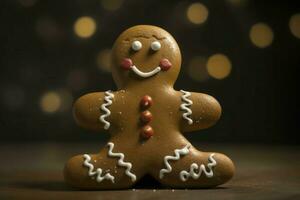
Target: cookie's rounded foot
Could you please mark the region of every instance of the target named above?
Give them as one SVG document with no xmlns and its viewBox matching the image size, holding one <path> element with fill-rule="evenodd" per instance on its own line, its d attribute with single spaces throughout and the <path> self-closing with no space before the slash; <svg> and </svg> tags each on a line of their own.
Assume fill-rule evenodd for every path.
<svg viewBox="0 0 300 200">
<path fill-rule="evenodd" d="M 225 183 L 229 181 L 233 176 L 235 171 L 235 167 L 231 159 L 225 155 L 220 153 L 214 153 L 214 158 L 217 163 L 217 164 L 213 170 L 214 172 L 214 176 L 218 178 L 218 181 L 215 182 L 218 184 L 213 184 L 210 186 L 217 186 Z"/>
<path fill-rule="evenodd" d="M 97 155 L 91 155 L 86 154 L 82 155 L 79 155 L 71 158 L 66 164 L 64 170 L 64 178 L 68 185 L 80 189 L 96 190 L 99 189 L 103 190 L 108 189 L 121 189 L 130 188 L 134 184 L 125 174 L 123 169 L 112 168 L 111 166 L 115 166 L 114 160 L 104 158 Z"/>
<path fill-rule="evenodd" d="M 184 156 L 178 161 L 168 161 L 172 169 L 169 173 L 164 173 L 162 177 L 158 174 L 151 174 L 164 185 L 168 187 L 177 188 L 209 188 L 218 186 L 227 182 L 233 177 L 235 168 L 233 163 L 226 155 L 218 153 L 210 153 L 200 152 L 194 149 L 188 155 Z M 163 164 L 162 167 L 166 169 L 165 164 Z"/>
</svg>

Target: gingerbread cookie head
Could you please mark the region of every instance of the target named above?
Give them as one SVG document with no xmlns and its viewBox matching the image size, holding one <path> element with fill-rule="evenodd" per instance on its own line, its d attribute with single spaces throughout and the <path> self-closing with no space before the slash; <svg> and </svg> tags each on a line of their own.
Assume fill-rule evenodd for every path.
<svg viewBox="0 0 300 200">
<path fill-rule="evenodd" d="M 138 84 L 173 85 L 176 80 L 180 70 L 181 62 L 181 54 L 177 43 L 173 37 L 167 32 L 159 27 L 147 25 L 138 25 L 125 30 L 117 39 L 113 47 L 112 54 L 112 64 L 111 68 L 113 77 L 118 87 L 123 88 Z"/>
</svg>

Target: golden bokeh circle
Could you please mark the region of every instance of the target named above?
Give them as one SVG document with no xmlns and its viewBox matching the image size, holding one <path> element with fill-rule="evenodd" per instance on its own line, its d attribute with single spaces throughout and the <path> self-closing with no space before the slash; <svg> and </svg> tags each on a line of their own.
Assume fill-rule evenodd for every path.
<svg viewBox="0 0 300 200">
<path fill-rule="evenodd" d="M 296 14 L 293 14 L 295 15 L 291 16 L 289 23 L 289 27 L 292 34 L 299 39 L 300 39 L 300 13 Z"/>
<path fill-rule="evenodd" d="M 61 105 L 62 101 L 60 96 L 57 92 L 51 91 L 49 91 L 42 95 L 41 99 L 40 100 L 40 107 L 43 112 L 48 113 L 53 113 L 58 111 Z"/>
<path fill-rule="evenodd" d="M 264 23 L 257 23 L 253 25 L 250 30 L 250 34 L 249 34 L 251 42 L 256 46 L 260 48 L 264 48 L 272 44 L 274 37 L 273 31 L 272 30 L 270 26 Z"/>
<path fill-rule="evenodd" d="M 99 69 L 105 72 L 110 72 L 111 70 L 110 71 L 111 63 L 111 50 L 109 49 L 105 49 L 101 50 L 97 55 L 96 60 L 97 65 Z"/>
<path fill-rule="evenodd" d="M 123 0 L 101 0 L 102 7 L 107 10 L 110 11 L 115 11 L 119 9 L 122 5 L 123 4 Z"/>
<path fill-rule="evenodd" d="M 216 79 L 223 79 L 227 77 L 231 72 L 232 66 L 231 62 L 228 57 L 223 54 L 214 54 L 208 58 L 207 65 L 206 64 L 208 74 L 212 77 Z"/>
<path fill-rule="evenodd" d="M 206 6 L 201 3 L 192 3 L 188 8 L 186 13 L 187 17 L 187 18 L 191 23 L 196 24 L 201 24 L 205 22 L 207 20 L 209 12 Z"/>
<path fill-rule="evenodd" d="M 77 36 L 83 38 L 88 38 L 92 36 L 95 32 L 97 27 L 95 20 L 91 17 L 87 16 L 84 16 L 77 19 L 74 24 L 74 31 Z"/>
</svg>

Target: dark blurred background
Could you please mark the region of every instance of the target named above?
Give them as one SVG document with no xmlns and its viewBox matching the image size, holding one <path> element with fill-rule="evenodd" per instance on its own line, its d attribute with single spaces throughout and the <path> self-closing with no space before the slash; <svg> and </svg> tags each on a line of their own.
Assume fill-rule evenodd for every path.
<svg viewBox="0 0 300 200">
<path fill-rule="evenodd" d="M 299 90 L 297 85 L 300 47 L 300 7 L 297 1 L 222 0 L 200 0 L 196 1 L 154 0 L 150 1 L 128 0 L 1 0 L 0 5 L 0 51 L 0 129 L 2 142 L 29 141 L 87 141 L 104 140 L 108 138 L 107 134 L 97 133 L 91 134 L 75 125 L 71 110 L 73 101 L 80 96 L 91 91 L 103 91 L 116 88 L 109 71 L 109 54 L 114 41 L 123 30 L 138 24 L 150 24 L 160 26 L 172 34 L 179 44 L 183 57 L 182 69 L 175 88 L 207 93 L 217 98 L 223 107 L 223 115 L 217 125 L 207 130 L 187 135 L 189 139 L 194 141 L 238 143 L 269 143 L 298 144 L 299 125 L 298 104 L 297 94 Z"/>
</svg>

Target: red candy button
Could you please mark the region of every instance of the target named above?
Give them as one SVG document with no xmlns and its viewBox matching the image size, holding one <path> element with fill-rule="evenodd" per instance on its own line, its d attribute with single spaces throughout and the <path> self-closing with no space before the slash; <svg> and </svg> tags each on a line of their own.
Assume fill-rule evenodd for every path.
<svg viewBox="0 0 300 200">
<path fill-rule="evenodd" d="M 128 58 L 124 58 L 121 63 L 121 67 L 126 70 L 129 70 L 133 64 L 132 60 Z"/>
<path fill-rule="evenodd" d="M 147 125 L 148 126 L 144 126 L 142 129 L 141 133 L 144 138 L 148 139 L 154 135 L 154 131 L 151 126 Z"/>
<path fill-rule="evenodd" d="M 146 95 L 143 97 L 142 98 L 140 102 L 140 106 L 141 104 L 142 108 L 146 108 L 150 107 L 153 103 L 153 101 L 151 97 L 147 95 Z"/>
<path fill-rule="evenodd" d="M 147 110 L 142 112 L 140 117 L 142 121 L 142 122 L 147 123 L 149 123 L 152 119 L 153 117 L 151 112 Z"/>
<path fill-rule="evenodd" d="M 165 59 L 162 59 L 159 64 L 159 65 L 163 71 L 166 71 L 170 69 L 172 65 L 170 61 L 169 60 L 164 58 Z"/>
</svg>

